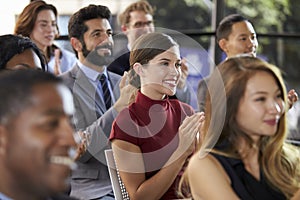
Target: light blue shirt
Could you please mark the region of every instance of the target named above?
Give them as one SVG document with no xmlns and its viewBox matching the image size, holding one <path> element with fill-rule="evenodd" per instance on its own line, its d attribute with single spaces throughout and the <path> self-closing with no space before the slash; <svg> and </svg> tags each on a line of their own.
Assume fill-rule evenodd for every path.
<svg viewBox="0 0 300 200">
<path fill-rule="evenodd" d="M 77 64 L 79 67 L 87 77 L 92 85 L 95 87 L 99 95 L 103 98 L 103 92 L 101 87 L 97 87 L 97 86 L 99 83 L 99 79 L 98 77 L 103 74 L 105 75 L 107 79 L 106 79 L 109 90 L 111 95 L 112 101 L 113 104 L 115 101 L 114 95 L 113 95 L 112 91 L 112 87 L 110 82 L 108 78 L 108 75 L 107 68 L 108 67 L 104 66 L 104 69 L 102 73 L 100 73 L 86 66 L 79 61 L 78 60 Z"/>
<path fill-rule="evenodd" d="M 14 200 L 8 197 L 2 193 L 0 191 L 0 200 Z"/>
<path fill-rule="evenodd" d="M 60 68 L 62 73 L 67 71 L 71 69 L 76 64 L 77 60 L 75 54 L 67 50 L 60 48 L 61 54 L 62 52 L 62 57 L 60 59 Z M 53 56 L 51 56 L 49 62 L 47 63 L 48 67 L 48 71 L 52 73 L 54 73 L 55 59 L 55 57 Z"/>
</svg>

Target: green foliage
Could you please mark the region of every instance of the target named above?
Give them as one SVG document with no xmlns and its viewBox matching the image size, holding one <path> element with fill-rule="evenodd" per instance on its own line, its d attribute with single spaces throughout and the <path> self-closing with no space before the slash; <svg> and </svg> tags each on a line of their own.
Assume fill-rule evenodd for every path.
<svg viewBox="0 0 300 200">
<path fill-rule="evenodd" d="M 196 29 L 201 31 L 201 32 L 209 30 L 211 22 L 211 17 L 210 10 L 206 9 L 204 3 L 201 7 L 200 4 L 196 4 L 192 2 L 188 3 L 183 0 L 173 0 L 169 1 L 165 0 L 149 0 L 150 4 L 155 7 L 156 11 L 155 12 L 155 25 L 159 27 L 169 28 L 170 29 L 179 30 Z M 196 0 L 192 0 L 190 1 L 200 2 Z"/>
<path fill-rule="evenodd" d="M 224 15 L 225 16 L 229 14 L 238 13 L 250 19 L 254 26 L 257 33 L 261 34 L 286 33 L 300 34 L 300 5 L 299 0 L 223 0 L 225 2 Z M 188 32 L 191 31 L 201 33 L 214 31 L 211 27 L 213 8 L 213 2 L 222 1 L 222 0 L 147 0 L 156 8 L 155 16 L 154 17 L 156 26 L 171 29 Z M 286 38 L 264 37 L 260 36 L 258 53 L 277 66 L 283 66 L 289 81 L 297 80 L 297 84 L 298 82 L 300 71 L 298 66 L 300 61 L 299 40 L 298 38 Z M 198 41 L 203 46 L 208 47 L 210 44 L 210 35 L 203 36 L 201 35 L 197 36 L 193 35 L 194 39 Z"/>
<path fill-rule="evenodd" d="M 272 31 L 278 31 L 278 27 L 281 27 L 283 22 L 285 21 L 288 15 L 290 15 L 290 7 L 289 0 L 233 0 L 226 0 L 226 4 L 230 13 L 235 12 L 239 13 L 247 17 L 252 21 L 255 26 L 257 32 L 264 33 Z"/>
<path fill-rule="evenodd" d="M 163 0 L 148 0 L 156 9 L 155 17 L 157 26 L 178 30 L 195 29 L 200 30 L 200 32 L 211 31 L 211 19 L 213 4 L 214 0 L 173 0 L 169 1 Z M 239 13 L 249 18 L 255 25 L 257 32 L 263 33 L 280 31 L 283 23 L 291 13 L 291 7 L 290 0 L 225 0 L 226 7 L 224 11 L 224 16 L 233 13 Z"/>
</svg>

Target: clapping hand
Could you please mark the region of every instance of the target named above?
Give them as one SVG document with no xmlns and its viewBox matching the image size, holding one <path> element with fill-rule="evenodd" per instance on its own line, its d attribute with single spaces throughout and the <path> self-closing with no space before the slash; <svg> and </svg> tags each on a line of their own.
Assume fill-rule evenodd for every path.
<svg viewBox="0 0 300 200">
<path fill-rule="evenodd" d="M 291 89 L 288 93 L 288 101 L 289 107 L 290 109 L 297 100 L 298 102 L 298 96 L 297 92 L 293 89 Z"/>
<path fill-rule="evenodd" d="M 61 53 L 59 49 L 55 49 L 54 52 L 55 61 L 54 68 L 54 73 L 55 75 L 59 75 L 63 72 L 61 72 L 61 68 L 60 53 Z"/>
</svg>

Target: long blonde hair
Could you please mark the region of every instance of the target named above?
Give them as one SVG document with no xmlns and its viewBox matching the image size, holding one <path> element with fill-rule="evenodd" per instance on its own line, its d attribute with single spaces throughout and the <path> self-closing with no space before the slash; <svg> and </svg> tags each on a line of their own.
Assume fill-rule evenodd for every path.
<svg viewBox="0 0 300 200">
<path fill-rule="evenodd" d="M 277 83 L 281 91 L 283 100 L 287 106 L 287 93 L 280 71 L 277 67 L 266 62 L 258 58 L 250 57 L 235 57 L 227 60 L 219 65 L 210 77 L 208 85 L 208 92 L 206 100 L 206 118 L 202 132 L 202 146 L 198 152 L 203 154 L 204 151 L 213 151 L 231 157 L 240 157 L 236 148 L 241 136 L 251 148 L 253 142 L 249 136 L 241 130 L 237 123 L 235 118 L 238 110 L 239 103 L 244 94 L 248 80 L 260 71 L 267 72 L 273 76 Z M 299 151 L 293 146 L 285 143 L 287 132 L 286 112 L 285 111 L 279 121 L 277 132 L 274 136 L 263 136 L 260 143 L 259 148 L 261 155 L 259 158 L 259 163 L 269 185 L 275 189 L 280 191 L 288 198 L 292 197 L 295 192 L 300 188 L 300 172 Z M 226 142 L 226 148 L 221 152 L 214 148 L 214 144 L 219 145 Z M 225 99 L 220 98 L 220 90 L 225 90 Z M 220 116 L 224 116 L 224 120 L 219 127 L 215 127 L 216 124 L 220 124 Z M 212 142 L 211 138 L 217 139 Z M 195 156 L 200 156 L 197 152 Z M 219 80 L 221 76 L 222 81 Z"/>
</svg>

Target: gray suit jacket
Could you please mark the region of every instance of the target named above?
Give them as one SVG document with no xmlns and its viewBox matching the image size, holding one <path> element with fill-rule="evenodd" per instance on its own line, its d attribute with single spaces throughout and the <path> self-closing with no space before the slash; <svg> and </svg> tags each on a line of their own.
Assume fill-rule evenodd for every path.
<svg viewBox="0 0 300 200">
<path fill-rule="evenodd" d="M 61 76 L 67 86 L 69 87 L 73 94 L 75 107 L 74 122 L 76 131 L 81 130 L 86 130 L 91 136 L 91 141 L 87 149 L 87 151 L 77 162 L 78 168 L 72 171 L 71 188 L 71 196 L 83 199 L 88 199 L 99 198 L 113 191 L 112 189 L 107 166 L 105 159 L 104 150 L 109 148 L 109 137 L 113 121 L 118 113 L 112 106 L 109 110 L 107 110 L 103 101 L 95 103 L 95 98 L 96 90 L 82 71 L 76 64 L 71 70 L 64 73 Z M 112 87 L 115 99 L 118 99 L 120 95 L 119 87 L 118 87 L 121 76 L 110 72 L 108 72 L 108 78 Z M 97 120 L 97 114 L 101 116 Z"/>
</svg>

